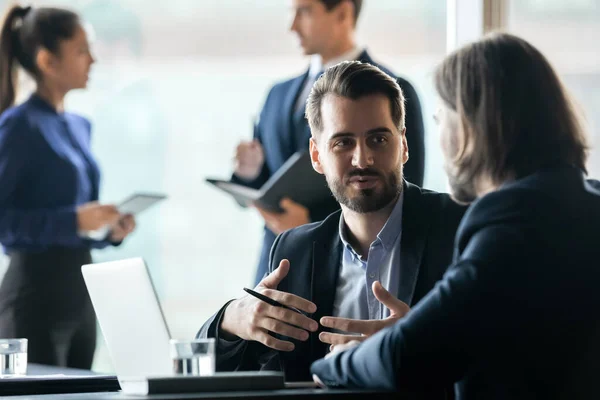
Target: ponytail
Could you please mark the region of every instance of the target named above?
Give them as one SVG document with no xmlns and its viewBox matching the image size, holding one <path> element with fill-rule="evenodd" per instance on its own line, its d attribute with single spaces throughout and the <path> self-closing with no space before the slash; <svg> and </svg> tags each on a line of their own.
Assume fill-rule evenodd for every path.
<svg viewBox="0 0 600 400">
<path fill-rule="evenodd" d="M 71 11 L 59 8 L 43 7 L 32 9 L 28 7 L 13 6 L 8 12 L 6 16 L 0 32 L 0 114 L 13 105 L 16 97 L 17 63 L 36 80 L 42 79 L 36 63 L 37 53 L 42 47 L 55 54 L 59 52 L 60 41 L 72 38 L 80 24 L 78 15 Z"/>
<path fill-rule="evenodd" d="M 6 16 L 0 32 L 0 114 L 13 105 L 16 97 L 16 91 L 17 71 L 15 63 L 21 46 L 20 31 L 23 20 L 32 7 L 21 7 L 15 4 L 8 12 Z"/>
</svg>

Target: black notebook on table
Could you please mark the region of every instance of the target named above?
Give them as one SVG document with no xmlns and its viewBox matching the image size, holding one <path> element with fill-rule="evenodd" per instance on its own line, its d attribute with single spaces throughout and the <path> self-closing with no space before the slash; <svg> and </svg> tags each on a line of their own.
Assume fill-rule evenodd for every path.
<svg viewBox="0 0 600 400">
<path fill-rule="evenodd" d="M 121 390 L 116 376 L 102 375 L 95 375 L 83 376 L 49 375 L 47 376 L 32 376 L 8 378 L 0 379 L 0 396 L 19 395 L 48 394 L 76 393 L 91 392 L 109 392 Z"/>
<path fill-rule="evenodd" d="M 279 205 L 282 198 L 287 197 L 297 203 L 309 208 L 322 202 L 332 195 L 328 187 L 324 176 L 318 173 L 313 169 L 309 152 L 297 152 L 290 157 L 277 172 L 270 177 L 260 189 L 255 189 L 226 180 L 206 178 L 209 183 L 229 194 L 242 206 L 247 206 L 254 202 L 265 209 L 276 212 L 283 212 Z"/>
<path fill-rule="evenodd" d="M 125 394 L 137 395 L 182 393 L 190 393 L 236 391 L 271 390 L 283 389 L 285 387 L 283 372 L 277 371 L 242 371 L 240 372 L 218 372 L 209 376 L 177 376 L 155 377 L 142 377 L 138 378 L 132 377 L 120 378 L 121 386 Z"/>
</svg>

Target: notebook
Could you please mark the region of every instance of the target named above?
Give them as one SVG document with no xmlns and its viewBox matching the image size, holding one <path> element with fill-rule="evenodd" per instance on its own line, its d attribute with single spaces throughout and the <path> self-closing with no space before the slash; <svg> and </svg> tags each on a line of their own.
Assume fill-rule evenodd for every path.
<svg viewBox="0 0 600 400">
<path fill-rule="evenodd" d="M 282 197 L 288 197 L 297 203 L 309 208 L 322 202 L 332 196 L 324 176 L 313 170 L 309 152 L 297 152 L 289 158 L 277 172 L 271 176 L 260 189 L 255 189 L 225 180 L 206 178 L 207 182 L 229 194 L 242 206 L 248 206 L 255 202 L 261 207 L 274 212 L 283 212 L 279 205 Z"/>
</svg>

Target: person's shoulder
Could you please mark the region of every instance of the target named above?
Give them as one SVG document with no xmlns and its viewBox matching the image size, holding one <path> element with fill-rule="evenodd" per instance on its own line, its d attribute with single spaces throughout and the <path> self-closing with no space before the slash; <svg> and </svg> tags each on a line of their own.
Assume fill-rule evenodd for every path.
<svg viewBox="0 0 600 400">
<path fill-rule="evenodd" d="M 373 62 L 373 65 L 377 67 L 382 71 L 391 77 L 397 80 L 403 78 L 401 78 L 394 72 L 389 68 L 386 66 L 382 64 L 377 62 Z"/>
<path fill-rule="evenodd" d="M 537 216 L 555 212 L 551 209 L 561 203 L 566 203 L 566 199 L 572 198 L 586 186 L 597 190 L 600 186 L 597 182 L 590 180 L 584 181 L 583 172 L 577 168 L 568 166 L 559 165 L 542 169 L 523 178 L 503 184 L 496 190 L 481 197 L 473 203 L 468 214 L 473 218 L 478 217 L 491 219 L 489 217 L 501 218 L 531 216 Z"/>
<path fill-rule="evenodd" d="M 418 201 L 420 205 L 432 211 L 437 210 L 444 214 L 454 214 L 462 217 L 466 210 L 467 206 L 456 203 L 448 193 L 440 192 L 428 189 L 422 188 L 407 181 L 406 186 L 407 191 L 418 194 Z"/>
<path fill-rule="evenodd" d="M 368 62 L 377 67 L 391 77 L 395 79 L 403 91 L 406 98 L 411 98 L 416 96 L 416 91 L 413 85 L 409 82 L 407 78 L 399 75 L 386 66 L 373 59 L 369 53 L 365 50 L 361 56 L 361 61 Z"/>
<path fill-rule="evenodd" d="M 91 123 L 89 119 L 81 115 L 75 113 L 69 112 L 64 113 L 65 118 L 69 120 L 73 124 L 75 125 L 76 129 L 79 129 L 88 134 L 90 134 L 91 130 Z"/>
<path fill-rule="evenodd" d="M 64 112 L 65 118 L 66 118 L 73 122 L 74 122 L 88 126 L 92 125 L 89 119 L 81 115 L 71 112 Z"/>
<path fill-rule="evenodd" d="M 600 181 L 595 179 L 586 179 L 585 184 L 586 188 L 591 192 L 594 192 L 595 195 L 600 195 Z"/>
<path fill-rule="evenodd" d="M 15 137 L 23 137 L 28 135 L 31 130 L 31 113 L 26 103 L 22 103 L 22 104 L 11 107 L 4 111 L 0 116 L 0 135 L 3 140 Z"/>
<path fill-rule="evenodd" d="M 360 61 L 364 63 L 368 63 L 378 68 L 382 71 L 387 74 L 391 77 L 395 79 L 397 78 L 397 76 L 391 69 L 375 60 L 371 55 L 367 49 L 366 49 L 361 52 L 361 53 L 358 58 L 358 61 Z"/>
<path fill-rule="evenodd" d="M 541 205 L 540 198 L 541 192 L 534 187 L 519 184 L 504 187 L 483 196 L 473 202 L 464 217 L 460 232 L 460 236 L 469 236 L 480 229 L 509 224 L 521 224 L 533 218 L 537 214 L 541 213 L 540 206 Z"/>
<path fill-rule="evenodd" d="M 337 210 L 324 219 L 324 220 L 307 224 L 291 229 L 282 233 L 279 242 L 285 244 L 290 243 L 294 246 L 302 247 L 299 245 L 306 242 L 311 242 L 318 240 L 331 238 L 330 237 L 334 234 L 338 233 L 341 210 Z"/>
<path fill-rule="evenodd" d="M 309 258 L 306 257 L 311 254 L 314 244 L 318 242 L 328 244 L 332 243 L 336 236 L 339 236 L 339 225 L 341 210 L 338 210 L 327 217 L 325 220 L 304 225 L 285 231 L 277 237 L 271 249 L 270 260 L 270 270 L 274 269 L 281 259 L 288 259 L 294 266 L 295 275 L 305 268 L 310 267 Z M 278 263 L 273 264 L 273 259 Z"/>
<path fill-rule="evenodd" d="M 269 91 L 269 97 L 272 97 L 274 95 L 282 95 L 287 94 L 290 89 L 296 84 L 304 80 L 306 76 L 306 71 L 302 73 L 302 74 L 276 82 Z"/>
<path fill-rule="evenodd" d="M 12 106 L 7 109 L 2 113 L 0 117 L 0 121 L 4 122 L 9 121 L 13 122 L 16 121 L 22 121 L 26 120 L 31 117 L 32 112 L 32 108 L 29 106 L 28 101 L 20 104 Z"/>
</svg>

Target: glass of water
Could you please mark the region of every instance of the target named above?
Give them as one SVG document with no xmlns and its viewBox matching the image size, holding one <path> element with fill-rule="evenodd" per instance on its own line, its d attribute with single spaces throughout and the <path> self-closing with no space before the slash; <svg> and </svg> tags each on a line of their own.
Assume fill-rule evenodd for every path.
<svg viewBox="0 0 600 400">
<path fill-rule="evenodd" d="M 170 340 L 170 350 L 173 363 L 173 373 L 181 375 L 208 376 L 215 373 L 215 338 L 207 339 L 181 340 Z"/>
<path fill-rule="evenodd" d="M 18 339 L 0 339 L 0 377 L 8 377 L 20 375 L 26 375 L 27 367 L 27 352 L 28 340 L 24 338 Z"/>
</svg>

